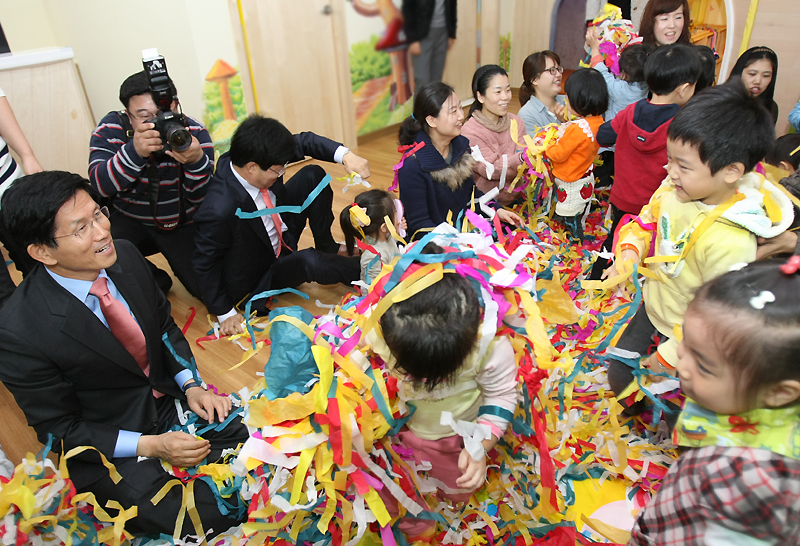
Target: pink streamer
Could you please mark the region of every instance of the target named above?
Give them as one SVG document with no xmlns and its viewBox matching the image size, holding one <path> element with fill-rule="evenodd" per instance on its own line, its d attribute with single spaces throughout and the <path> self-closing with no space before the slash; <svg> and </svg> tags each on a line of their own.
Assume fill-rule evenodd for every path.
<svg viewBox="0 0 800 546">
<path fill-rule="evenodd" d="M 397 190 L 399 183 L 399 171 L 403 166 L 406 158 L 412 155 L 425 146 L 425 142 L 419 142 L 407 147 L 401 147 L 401 150 L 405 149 L 406 150 L 401 157 L 400 161 L 395 165 L 392 168 L 394 172 L 394 178 L 392 184 L 388 189 L 389 193 Z"/>
<path fill-rule="evenodd" d="M 390 524 L 385 526 L 381 527 L 381 534 L 382 544 L 386 546 L 396 546 L 395 540 Z"/>
<path fill-rule="evenodd" d="M 485 235 L 491 237 L 492 233 L 492 228 L 488 221 L 471 210 L 467 209 L 465 213 L 466 218 L 480 231 Z"/>
</svg>

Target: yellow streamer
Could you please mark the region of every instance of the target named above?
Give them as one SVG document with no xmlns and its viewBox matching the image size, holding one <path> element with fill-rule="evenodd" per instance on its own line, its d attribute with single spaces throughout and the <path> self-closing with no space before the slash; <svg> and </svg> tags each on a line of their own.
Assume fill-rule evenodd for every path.
<svg viewBox="0 0 800 546">
<path fill-rule="evenodd" d="M 384 222 L 392 237 L 401 244 L 405 245 L 406 241 L 398 234 L 393 223 L 387 214 L 384 218 Z"/>
<path fill-rule="evenodd" d="M 600 520 L 591 518 L 581 513 L 581 520 L 593 530 L 605 538 L 614 543 L 621 544 L 627 544 L 631 536 L 631 532 L 620 529 L 605 523 Z"/>
<path fill-rule="evenodd" d="M 304 449 L 301 453 L 299 462 L 293 478 L 294 480 L 289 503 L 293 505 L 297 504 L 299 501 L 306 475 L 317 448 L 312 446 L 312 448 Z"/>
<path fill-rule="evenodd" d="M 396 286 L 383 298 L 380 301 L 362 328 L 362 336 L 367 334 L 373 329 L 387 309 L 396 301 L 401 301 L 440 280 L 443 276 L 443 269 L 441 263 L 433 263 L 422 267 L 410 275 Z M 420 284 L 417 290 L 416 282 L 426 277 L 434 279 L 426 284 Z"/>
<path fill-rule="evenodd" d="M 371 511 L 372 511 L 381 527 L 385 526 L 391 521 L 391 517 L 377 491 L 370 487 L 369 492 L 364 497 Z"/>
<path fill-rule="evenodd" d="M 517 288 L 516 291 L 520 296 L 521 302 L 527 316 L 525 327 L 529 338 L 532 343 L 538 367 L 544 369 L 553 369 L 552 354 L 552 346 L 547 335 L 538 307 L 531 295 L 527 291 Z"/>
<path fill-rule="evenodd" d="M 759 2 L 759 0 L 751 0 L 745 26 L 739 54 L 741 56 L 748 49 L 756 15 Z"/>
<path fill-rule="evenodd" d="M 243 39 L 250 78 L 250 83 L 252 87 L 254 104 L 256 113 L 260 113 L 260 111 L 253 68 L 252 57 L 249 46 L 249 42 L 243 9 L 241 0 L 237 0 L 237 5 L 238 13 L 243 35 Z"/>
<path fill-rule="evenodd" d="M 318 414 L 324 414 L 327 412 L 328 398 L 328 393 L 333 381 L 333 358 L 329 351 L 325 351 L 322 347 L 314 345 L 311 349 L 320 373 L 320 382 L 313 388 L 314 394 L 314 411 Z"/>
</svg>

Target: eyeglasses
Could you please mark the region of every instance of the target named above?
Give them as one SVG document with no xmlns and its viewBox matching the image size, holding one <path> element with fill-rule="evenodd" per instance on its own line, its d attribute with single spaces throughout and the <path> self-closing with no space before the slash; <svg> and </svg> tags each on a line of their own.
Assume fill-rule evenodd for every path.
<svg viewBox="0 0 800 546">
<path fill-rule="evenodd" d="M 553 67 L 547 68 L 542 72 L 548 72 L 554 77 L 559 74 L 562 74 L 564 70 L 563 67 L 559 66 L 555 66 Z"/>
<path fill-rule="evenodd" d="M 75 237 L 79 239 L 89 238 L 93 232 L 95 224 L 106 223 L 110 222 L 110 214 L 109 210 L 105 205 L 95 212 L 92 220 L 82 225 L 73 233 L 67 235 L 57 236 L 53 238 L 55 239 L 67 237 Z"/>
<path fill-rule="evenodd" d="M 133 118 L 139 121 L 144 122 L 157 117 L 157 113 L 153 113 L 147 112 L 138 115 L 133 113 L 128 110 L 128 115 Z"/>
<path fill-rule="evenodd" d="M 269 167 L 268 171 L 269 170 L 275 173 L 279 177 L 283 176 L 285 173 L 287 166 L 288 168 L 288 163 L 286 163 L 280 170 L 276 170 L 272 167 Z"/>
</svg>

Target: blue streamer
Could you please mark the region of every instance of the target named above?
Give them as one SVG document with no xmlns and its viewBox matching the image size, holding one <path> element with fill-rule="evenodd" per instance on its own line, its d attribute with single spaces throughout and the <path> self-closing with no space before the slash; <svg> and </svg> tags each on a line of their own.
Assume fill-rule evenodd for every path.
<svg viewBox="0 0 800 546">
<path fill-rule="evenodd" d="M 268 298 L 283 293 L 293 293 L 302 297 L 307 300 L 309 300 L 309 296 L 293 288 L 284 288 L 286 289 L 272 290 L 265 291 L 255 295 L 248 300 L 245 307 L 245 314 L 244 312 L 246 328 L 250 337 L 252 345 L 252 349 L 255 350 L 256 344 L 253 325 L 252 327 L 250 320 L 252 302 L 256 300 Z"/>
<path fill-rule="evenodd" d="M 185 368 L 191 371 L 193 378 L 198 384 L 203 383 L 199 375 L 194 357 L 191 357 L 191 362 L 189 362 L 177 353 L 170 341 L 167 333 L 165 332 L 162 337 L 162 341 L 165 345 L 175 360 Z"/>
<path fill-rule="evenodd" d="M 258 218 L 270 214 L 296 213 L 298 214 L 305 210 L 324 189 L 325 187 L 329 185 L 332 179 L 330 175 L 326 175 L 320 182 L 316 188 L 309 194 L 301 206 L 291 205 L 278 206 L 270 209 L 265 209 L 252 212 L 243 212 L 241 208 L 237 208 L 235 215 L 242 219 L 251 219 Z"/>
<path fill-rule="evenodd" d="M 535 431 L 526 423 L 520 419 L 516 418 L 512 412 L 502 407 L 491 405 L 484 405 L 479 407 L 478 415 L 493 415 L 501 418 L 511 423 L 515 433 L 527 436 L 533 436 Z"/>
<path fill-rule="evenodd" d="M 224 429 L 235 417 L 243 412 L 243 408 L 239 407 L 232 411 L 224 421 L 220 423 L 211 423 L 197 432 L 196 435 L 202 436 L 206 432 L 213 430 L 216 431 L 220 431 Z"/>
</svg>

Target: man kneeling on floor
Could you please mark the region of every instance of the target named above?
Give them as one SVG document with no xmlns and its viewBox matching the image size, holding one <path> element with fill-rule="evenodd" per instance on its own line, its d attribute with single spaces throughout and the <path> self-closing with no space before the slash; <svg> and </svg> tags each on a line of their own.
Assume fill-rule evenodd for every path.
<svg viewBox="0 0 800 546">
<path fill-rule="evenodd" d="M 360 259 L 337 255 L 340 246 L 331 235 L 333 192 L 329 184 L 319 191 L 318 187 L 327 174 L 319 165 L 306 165 L 288 180 L 284 181 L 285 166 L 309 156 L 317 160 L 341 163 L 348 172 L 355 172 L 366 179 L 370 174 L 368 162 L 337 142 L 310 132 L 293 135 L 278 120 L 252 115 L 239 126 L 232 138 L 230 150 L 219 158 L 206 198 L 194 218 L 196 229 L 196 247 L 193 263 L 200 290 L 209 312 L 217 315 L 222 335 L 231 335 L 242 331 L 243 316 L 236 305 L 264 291 L 294 287 L 310 281 L 326 285 L 341 283 L 348 284 L 360 278 Z M 307 223 L 311 229 L 316 247 L 298 250 L 298 241 Z M 266 299 L 253 301 L 252 308 L 259 314 L 266 314 Z"/>
<path fill-rule="evenodd" d="M 68 471 L 78 491 L 93 491 L 101 506 L 114 499 L 124 507 L 138 506 L 138 515 L 126 523 L 126 529 L 135 535 L 172 534 L 182 502 L 181 488 L 173 488 L 155 507 L 150 501 L 172 477 L 162 466 L 162 459 L 180 468 L 217 460 L 225 448 L 235 448 L 248 437 L 247 429 L 237 417 L 219 432 L 204 433 L 202 440 L 181 431 L 169 432 L 179 421 L 178 411 L 189 409 L 198 414 L 198 430 L 209 422 L 224 421 L 231 411 L 231 400 L 206 390 L 175 355 L 190 363 L 192 356 L 190 346 L 170 315 L 170 305 L 156 284 L 144 258 L 129 241 L 111 239 L 108 210 L 97 202 L 98 194 L 82 176 L 51 170 L 17 180 L 4 194 L 1 202 L 6 229 L 38 263 L 0 311 L 0 379 L 13 395 L 43 444 L 52 433 L 54 449 L 67 451 L 80 446 L 94 447 L 68 460 Z M 235 507 L 226 515 L 221 514 L 214 494 L 206 483 L 198 480 L 194 488 L 195 503 L 205 530 L 224 531 L 246 519 L 245 509 L 237 507 L 236 494 L 231 500 Z M 122 479 L 115 485 L 101 459 L 100 453 L 115 465 Z M 181 536 L 195 533 L 189 517 L 185 519 Z"/>
</svg>

